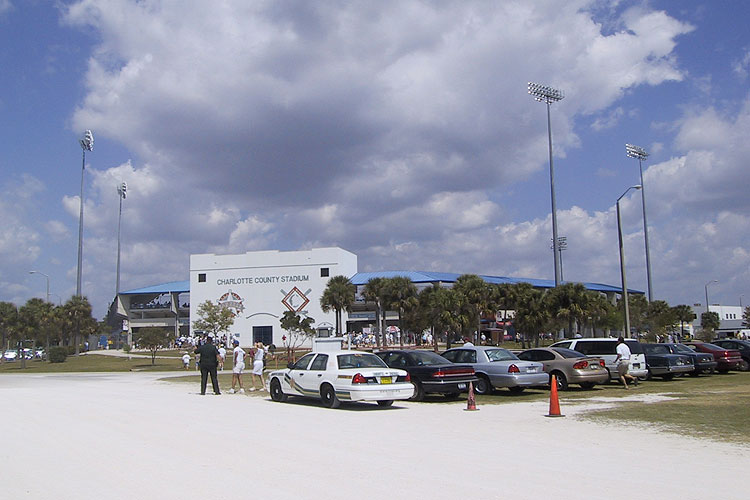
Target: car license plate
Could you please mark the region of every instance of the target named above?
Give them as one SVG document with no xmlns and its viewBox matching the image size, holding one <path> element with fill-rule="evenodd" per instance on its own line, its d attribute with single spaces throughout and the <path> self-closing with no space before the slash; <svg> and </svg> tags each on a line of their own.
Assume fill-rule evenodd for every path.
<svg viewBox="0 0 750 500">
<path fill-rule="evenodd" d="M 640 363 L 633 363 L 633 368 L 640 368 Z"/>
<path fill-rule="evenodd" d="M 467 384 L 465 383 L 459 383 L 458 385 L 457 383 L 457 388 L 460 390 L 466 389 L 467 388 Z"/>
<path fill-rule="evenodd" d="M 596 370 L 600 368 L 600 365 L 596 364 L 591 364 L 589 369 Z"/>
<path fill-rule="evenodd" d="M 392 377 L 388 376 L 390 377 L 381 377 L 380 382 L 381 380 L 381 384 L 391 384 L 392 382 Z"/>
<path fill-rule="evenodd" d="M 526 371 L 528 372 L 526 373 L 535 373 L 537 371 L 536 367 L 527 367 Z"/>
</svg>

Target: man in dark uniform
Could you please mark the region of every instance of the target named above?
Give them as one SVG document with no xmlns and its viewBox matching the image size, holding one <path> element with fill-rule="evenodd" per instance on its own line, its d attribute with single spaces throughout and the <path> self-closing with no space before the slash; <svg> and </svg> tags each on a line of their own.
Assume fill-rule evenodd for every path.
<svg viewBox="0 0 750 500">
<path fill-rule="evenodd" d="M 213 343 L 213 336 L 208 336 L 207 341 L 202 345 L 196 348 L 194 353 L 200 355 L 201 387 L 201 395 L 205 395 L 208 376 L 210 372 L 213 389 L 215 394 L 219 396 L 220 392 L 218 381 L 217 368 L 218 364 L 217 359 L 219 355 L 218 350 Z"/>
</svg>

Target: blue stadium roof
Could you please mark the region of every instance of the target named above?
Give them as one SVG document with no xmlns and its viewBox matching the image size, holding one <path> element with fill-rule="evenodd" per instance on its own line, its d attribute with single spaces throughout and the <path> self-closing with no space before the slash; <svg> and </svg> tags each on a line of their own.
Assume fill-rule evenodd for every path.
<svg viewBox="0 0 750 500">
<path fill-rule="evenodd" d="M 175 293 L 186 293 L 190 291 L 190 284 L 189 279 L 185 281 L 178 281 L 155 285 L 127 291 L 119 292 L 123 295 L 150 294 Z"/>
<path fill-rule="evenodd" d="M 364 285 L 370 280 L 374 278 L 383 278 L 404 277 L 408 278 L 414 283 L 433 283 L 437 282 L 454 283 L 461 274 L 455 273 L 412 271 L 380 271 L 378 272 L 360 272 L 356 274 L 351 278 L 351 282 L 356 285 Z M 488 283 L 497 284 L 515 284 L 524 282 L 530 284 L 536 288 L 554 288 L 554 280 L 550 280 L 526 278 L 517 278 L 483 275 L 478 275 Z M 621 291 L 621 287 L 598 283 L 588 283 L 584 282 L 583 285 L 590 290 L 602 292 L 612 292 L 617 293 Z M 628 293 L 643 294 L 643 291 L 628 289 Z"/>
</svg>

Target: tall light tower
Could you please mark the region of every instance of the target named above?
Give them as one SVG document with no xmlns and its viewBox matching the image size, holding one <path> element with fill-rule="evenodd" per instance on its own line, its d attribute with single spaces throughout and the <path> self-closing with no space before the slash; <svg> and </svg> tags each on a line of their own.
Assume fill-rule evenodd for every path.
<svg viewBox="0 0 750 500">
<path fill-rule="evenodd" d="M 529 82 L 528 85 L 528 93 L 534 97 L 537 101 L 546 103 L 547 107 L 549 156 L 551 201 L 553 239 L 552 240 L 555 247 L 555 251 L 553 251 L 554 261 L 555 287 L 559 286 L 561 279 L 560 253 L 556 250 L 559 243 L 558 236 L 555 193 L 552 142 L 550 108 L 551 103 L 559 101 L 563 99 L 564 95 L 562 91 L 551 87 Z"/>
<path fill-rule="evenodd" d="M 121 226 L 122 204 L 123 201 L 126 197 L 127 186 L 125 182 L 123 182 L 117 186 L 117 190 L 119 198 L 118 232 L 117 254 L 116 277 L 116 296 L 119 295 L 120 287 L 120 261 L 121 241 L 120 237 L 121 233 Z"/>
<path fill-rule="evenodd" d="M 80 297 L 81 295 L 82 266 L 83 225 L 84 203 L 84 189 L 85 155 L 86 151 L 93 151 L 94 138 L 91 130 L 86 130 L 82 139 L 79 140 L 79 144 L 81 145 L 83 154 L 81 179 L 80 202 L 79 227 L 78 250 L 76 295 Z"/>
<path fill-rule="evenodd" d="M 639 163 L 642 206 L 645 247 L 647 278 L 647 296 L 649 302 L 653 301 L 653 294 L 649 244 L 648 229 L 646 210 L 645 192 L 642 165 L 642 161 L 646 160 L 649 155 L 644 149 L 638 146 L 630 144 L 626 144 L 626 151 L 628 157 L 637 159 Z"/>
<path fill-rule="evenodd" d="M 630 336 L 630 328 L 629 307 L 627 283 L 626 279 L 624 247 L 622 231 L 620 208 L 620 201 L 630 190 L 637 189 L 635 190 L 642 189 L 640 185 L 630 186 L 617 200 L 616 207 L 620 261 L 622 291 L 621 292 L 624 303 L 624 324 L 625 328 L 624 337 L 629 338 Z"/>
</svg>

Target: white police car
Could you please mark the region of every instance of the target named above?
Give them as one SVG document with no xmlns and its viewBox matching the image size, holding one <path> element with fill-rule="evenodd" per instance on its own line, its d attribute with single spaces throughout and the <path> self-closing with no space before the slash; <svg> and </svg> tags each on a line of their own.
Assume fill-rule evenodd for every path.
<svg viewBox="0 0 750 500">
<path fill-rule="evenodd" d="M 274 371 L 269 374 L 269 391 L 274 401 L 283 402 L 289 395 L 316 398 L 320 398 L 323 404 L 330 408 L 337 408 L 342 401 L 376 401 L 379 406 L 391 406 L 394 400 L 405 400 L 413 395 L 414 388 L 406 371 L 390 368 L 375 354 L 357 351 L 335 351 L 331 352 L 310 352 L 294 363 L 290 363 L 286 369 Z"/>
</svg>

